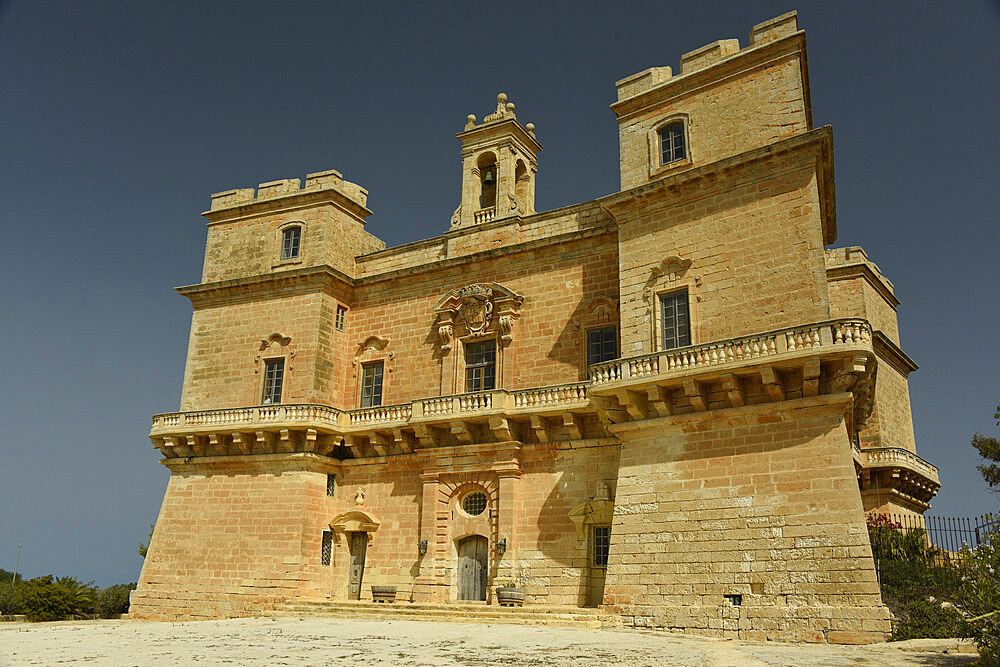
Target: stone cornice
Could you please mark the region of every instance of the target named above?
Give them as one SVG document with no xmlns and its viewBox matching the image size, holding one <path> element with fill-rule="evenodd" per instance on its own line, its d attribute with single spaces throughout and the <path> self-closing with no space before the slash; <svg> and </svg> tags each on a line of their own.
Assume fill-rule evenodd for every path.
<svg viewBox="0 0 1000 667">
<path fill-rule="evenodd" d="M 302 190 L 279 196 L 263 199 L 258 199 L 231 207 L 203 212 L 202 214 L 209 222 L 209 226 L 247 217 L 316 206 L 327 204 L 337 207 L 355 218 L 363 225 L 372 212 L 343 193 L 333 189 L 318 189 L 316 190 Z"/>
<path fill-rule="evenodd" d="M 512 118 L 501 121 L 489 123 L 455 134 L 463 144 L 463 153 L 467 150 L 472 150 L 480 144 L 492 143 L 504 136 L 510 137 L 523 145 L 526 152 L 534 155 L 542 150 L 541 144 L 523 128 L 516 119 Z"/>
<path fill-rule="evenodd" d="M 641 199 L 664 192 L 673 187 L 680 187 L 688 182 L 736 169 L 757 161 L 765 160 L 776 155 L 802 149 L 814 149 L 817 154 L 817 166 L 824 240 L 824 244 L 831 244 L 837 240 L 832 128 L 825 126 L 811 131 L 781 140 L 765 146 L 680 172 L 665 175 L 653 181 L 596 200 L 617 220 L 623 214 L 637 207 Z"/>
<path fill-rule="evenodd" d="M 865 261 L 859 261 L 855 263 L 828 266 L 826 270 L 827 281 L 835 281 L 856 278 L 860 277 L 873 287 L 895 310 L 900 303 L 892 291 L 885 283 L 885 277 L 875 273 Z"/>
<path fill-rule="evenodd" d="M 879 357 L 884 359 L 905 377 L 911 372 L 916 370 L 920 367 L 907 355 L 890 339 L 880 330 L 873 331 L 873 346 L 874 350 Z"/>
<path fill-rule="evenodd" d="M 797 53 L 803 57 L 802 70 L 807 66 L 804 60 L 806 50 L 805 31 L 799 31 L 791 35 L 768 42 L 760 46 L 745 48 L 719 62 L 687 74 L 679 74 L 650 89 L 611 104 L 610 107 L 621 122 L 653 105 L 666 102 L 676 97 L 696 94 L 708 87 L 715 86 L 727 79 L 739 76 L 748 71 L 764 67 L 777 60 L 785 59 Z M 804 88 L 808 92 L 808 82 L 803 80 Z"/>
<path fill-rule="evenodd" d="M 227 303 L 244 299 L 257 298 L 269 292 L 280 293 L 284 295 L 310 292 L 322 289 L 333 281 L 354 285 L 354 279 L 328 265 L 321 265 L 222 281 L 185 286 L 174 288 L 178 293 L 190 299 L 195 308 Z"/>
</svg>

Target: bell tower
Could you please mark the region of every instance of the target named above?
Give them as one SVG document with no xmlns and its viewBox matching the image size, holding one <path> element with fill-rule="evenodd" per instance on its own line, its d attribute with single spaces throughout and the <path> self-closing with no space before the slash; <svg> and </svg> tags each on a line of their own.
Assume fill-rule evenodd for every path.
<svg viewBox="0 0 1000 667">
<path fill-rule="evenodd" d="M 508 102 L 506 93 L 498 93 L 496 111 L 485 117 L 481 125 L 476 125 L 476 117 L 470 113 L 463 131 L 456 135 L 462 143 L 462 194 L 461 203 L 452 216 L 451 228 L 471 226 L 509 217 L 530 215 L 534 213 L 535 178 L 537 173 L 537 154 L 542 148 L 535 138 L 534 125 L 529 123 L 522 127 L 516 118 L 513 103 Z"/>
</svg>

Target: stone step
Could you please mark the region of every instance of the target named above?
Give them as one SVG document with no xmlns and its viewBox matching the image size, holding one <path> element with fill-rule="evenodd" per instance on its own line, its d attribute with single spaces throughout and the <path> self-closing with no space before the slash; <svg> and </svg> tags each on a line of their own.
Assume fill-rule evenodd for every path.
<svg viewBox="0 0 1000 667">
<path fill-rule="evenodd" d="M 483 603 L 467 603 L 441 604 L 398 602 L 390 604 L 321 600 L 300 600 L 282 606 L 275 615 L 288 616 L 328 616 L 391 620 L 427 620 L 457 622 L 471 622 L 597 628 L 616 625 L 616 617 L 604 614 L 598 609 L 557 606 L 533 606 L 507 608 Z"/>
</svg>

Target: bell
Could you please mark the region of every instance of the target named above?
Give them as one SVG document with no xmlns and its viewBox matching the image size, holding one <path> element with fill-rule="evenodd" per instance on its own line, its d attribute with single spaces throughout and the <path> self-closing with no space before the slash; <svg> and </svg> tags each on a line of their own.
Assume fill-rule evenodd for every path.
<svg viewBox="0 0 1000 667">
<path fill-rule="evenodd" d="M 492 169 L 487 170 L 483 181 L 484 184 L 492 184 L 494 181 L 493 173 Z"/>
</svg>

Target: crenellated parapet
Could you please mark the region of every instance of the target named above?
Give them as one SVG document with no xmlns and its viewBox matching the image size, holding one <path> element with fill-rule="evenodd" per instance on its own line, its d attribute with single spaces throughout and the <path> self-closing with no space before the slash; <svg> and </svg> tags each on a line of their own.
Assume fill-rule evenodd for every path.
<svg viewBox="0 0 1000 667">
<path fill-rule="evenodd" d="M 234 189 L 212 194 L 209 213 L 271 201 L 282 198 L 301 194 L 332 191 L 342 195 L 362 209 L 366 208 L 368 191 L 360 185 L 344 180 L 341 173 L 335 170 L 307 174 L 303 185 L 299 178 L 284 179 L 261 183 L 255 188 Z"/>
</svg>

